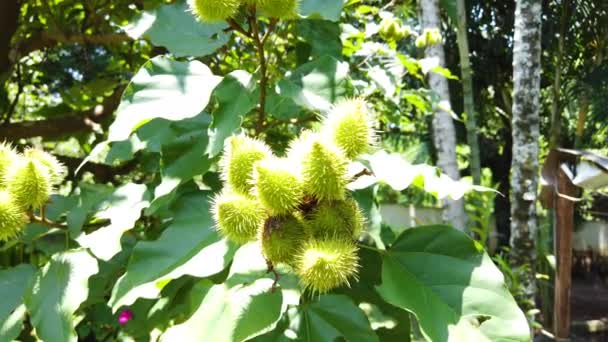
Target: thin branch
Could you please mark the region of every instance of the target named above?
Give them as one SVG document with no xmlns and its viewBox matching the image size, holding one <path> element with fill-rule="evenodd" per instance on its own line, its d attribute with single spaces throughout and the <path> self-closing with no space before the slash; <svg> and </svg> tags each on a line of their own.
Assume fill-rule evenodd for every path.
<svg viewBox="0 0 608 342">
<path fill-rule="evenodd" d="M 34 215 L 35 214 L 30 214 L 30 222 L 33 223 L 37 223 L 45 225 L 52 228 L 64 229 L 68 229 L 68 228 L 67 224 L 64 224 L 56 222 L 51 221 L 43 217 L 39 217 Z"/>
<path fill-rule="evenodd" d="M 266 117 L 265 109 L 267 94 L 268 81 L 267 66 L 267 62 L 264 48 L 264 44 L 268 36 L 274 27 L 274 24 L 269 26 L 265 36 L 261 36 L 260 33 L 255 11 L 255 6 L 252 6 L 250 15 L 248 16 L 250 26 L 252 30 L 252 38 L 257 51 L 260 67 L 260 92 L 257 122 L 256 123 L 255 130 L 256 134 L 260 134 L 263 130 Z"/>
<path fill-rule="evenodd" d="M 268 273 L 272 272 L 275 278 L 273 284 L 271 288 L 271 292 L 273 293 L 276 291 L 277 287 L 280 277 L 279 273 L 276 270 L 273 264 L 270 260 L 266 260 L 267 266 L 267 273 Z"/>
<path fill-rule="evenodd" d="M 262 45 L 266 45 L 265 44 L 270 35 L 274 30 L 275 29 L 278 22 L 278 19 L 276 18 L 272 18 L 269 24 L 268 29 L 264 35 L 261 41 L 262 41 Z"/>
<path fill-rule="evenodd" d="M 20 56 L 24 56 L 34 51 L 52 47 L 60 43 L 69 44 L 85 44 L 85 43 L 97 45 L 114 45 L 119 44 L 133 40 L 125 34 L 118 33 L 114 33 L 94 35 L 78 34 L 66 35 L 59 33 L 42 32 L 40 35 L 19 43 L 18 46 L 17 51 Z"/>
<path fill-rule="evenodd" d="M 16 66 L 17 85 L 18 87 L 17 92 L 7 111 L 5 118 L 3 122 L 3 126 L 9 124 L 14 113 L 20 97 L 23 91 L 23 84 L 21 76 L 21 66 L 18 62 Z"/>
<path fill-rule="evenodd" d="M 86 111 L 82 112 L 68 114 L 64 116 L 51 118 L 44 120 L 38 120 L 10 123 L 0 126 L 0 141 L 5 140 L 14 141 L 22 138 L 43 137 L 47 140 L 50 140 L 81 132 L 94 131 L 99 128 L 99 123 L 106 118 L 110 117 L 119 104 L 121 95 L 124 87 L 118 87 L 110 97 L 106 98 L 104 102 Z"/>
<path fill-rule="evenodd" d="M 363 170 L 356 174 L 352 177 L 351 182 L 353 182 L 359 179 L 360 177 L 365 176 L 372 176 L 374 175 L 373 172 L 372 172 L 366 168 L 363 169 Z"/>
<path fill-rule="evenodd" d="M 232 18 L 228 18 L 230 19 L 227 19 L 227 23 L 229 24 L 231 29 L 240 33 L 249 38 L 252 38 L 250 32 L 244 30 L 240 24 L 233 19 Z"/>
</svg>

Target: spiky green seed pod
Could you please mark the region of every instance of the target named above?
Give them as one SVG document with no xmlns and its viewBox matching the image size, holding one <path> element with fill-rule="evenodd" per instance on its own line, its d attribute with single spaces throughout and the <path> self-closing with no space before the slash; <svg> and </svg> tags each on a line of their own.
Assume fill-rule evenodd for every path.
<svg viewBox="0 0 608 342">
<path fill-rule="evenodd" d="M 212 208 L 214 218 L 218 232 L 223 236 L 232 241 L 238 244 L 243 244 L 255 240 L 257 235 L 258 229 L 263 223 L 266 218 L 266 214 L 259 202 L 255 199 L 247 196 L 229 192 L 224 192 L 215 197 Z"/>
<path fill-rule="evenodd" d="M 324 143 L 320 141 L 314 141 L 308 152 L 304 157 L 302 161 L 302 174 L 306 191 L 322 201 L 329 200 L 343 200 L 345 197 L 346 186 L 348 182 L 347 169 L 348 163 L 342 152 L 330 143 Z"/>
<path fill-rule="evenodd" d="M 287 149 L 287 159 L 291 160 L 294 165 L 300 165 L 303 161 L 306 156 L 310 151 L 312 144 L 316 141 L 322 141 L 322 136 L 318 132 L 314 132 L 309 130 L 303 130 L 301 134 L 290 142 Z"/>
<path fill-rule="evenodd" d="M 13 163 L 17 162 L 20 157 L 17 153 L 12 147 L 12 146 L 7 143 L 0 143 L 0 189 L 6 187 L 6 173 Z"/>
<path fill-rule="evenodd" d="M 222 171 L 222 177 L 227 183 L 231 189 L 242 194 L 249 194 L 253 188 L 252 181 L 254 164 L 263 159 L 271 157 L 272 153 L 266 144 L 258 140 L 242 135 L 238 135 L 227 139 L 222 159 L 220 163 Z"/>
<path fill-rule="evenodd" d="M 51 179 L 51 175 L 47 167 L 37 160 L 33 159 L 25 159 L 15 163 L 7 170 L 5 178 L 7 181 L 7 189 L 16 203 L 24 209 L 32 208 L 39 208 L 45 205 L 49 199 L 53 189 Z"/>
<path fill-rule="evenodd" d="M 27 217 L 21 207 L 16 204 L 10 194 L 5 191 L 0 191 L 0 241 L 5 241 L 14 237 L 21 231 L 28 222 Z"/>
<path fill-rule="evenodd" d="M 376 142 L 376 135 L 373 126 L 373 120 L 368 110 L 366 101 L 360 99 L 352 99 L 337 103 L 324 121 L 323 129 L 323 133 L 330 137 L 339 148 L 343 150 L 346 157 L 350 159 L 355 159 L 361 154 L 369 152 L 371 148 Z"/>
<path fill-rule="evenodd" d="M 254 191 L 264 206 L 275 215 L 287 214 L 297 208 L 304 194 L 304 189 L 302 183 L 301 178 L 293 164 L 288 159 L 272 157 L 262 160 L 256 164 L 254 174 L 254 182 L 255 186 Z"/>
<path fill-rule="evenodd" d="M 198 19 L 205 22 L 213 22 L 222 21 L 235 16 L 238 12 L 241 4 L 241 0 L 188 0 L 189 5 L 191 10 Z"/>
<path fill-rule="evenodd" d="M 272 18 L 285 19 L 290 19 L 296 17 L 298 10 L 299 4 L 299 0 L 257 0 L 257 5 L 264 15 Z"/>
<path fill-rule="evenodd" d="M 293 215 L 286 215 L 284 216 L 274 216 L 267 219 L 259 231 L 259 238 L 265 258 L 274 264 L 283 263 L 293 265 L 295 261 L 295 256 L 297 252 L 308 238 L 301 218 Z"/>
<path fill-rule="evenodd" d="M 304 288 L 320 294 L 326 293 L 333 289 L 345 285 L 350 286 L 349 280 L 357 277 L 359 263 L 357 254 L 358 250 L 356 246 L 352 241 L 339 239 L 331 239 L 319 240 L 313 239 L 304 244 L 297 257 L 296 271 Z"/>
<path fill-rule="evenodd" d="M 312 236 L 318 239 L 333 238 L 333 237 L 352 240 L 358 238 L 365 224 L 365 219 L 356 201 L 350 198 L 343 201 L 330 201 L 320 203 L 311 214 L 307 217 L 306 226 Z"/>
<path fill-rule="evenodd" d="M 52 155 L 48 153 L 41 150 L 35 149 L 28 149 L 24 151 L 24 156 L 27 158 L 39 161 L 43 165 L 47 167 L 50 175 L 52 185 L 58 185 L 62 183 L 65 178 L 67 174 L 67 170 L 65 166 L 60 162 Z"/>
</svg>

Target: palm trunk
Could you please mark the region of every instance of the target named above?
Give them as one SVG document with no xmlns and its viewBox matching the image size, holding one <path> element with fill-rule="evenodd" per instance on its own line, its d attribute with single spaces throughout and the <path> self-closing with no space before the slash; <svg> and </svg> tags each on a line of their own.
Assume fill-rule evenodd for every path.
<svg viewBox="0 0 608 342">
<path fill-rule="evenodd" d="M 514 37 L 513 66 L 513 106 L 512 115 L 513 155 L 511 171 L 511 261 L 515 268 L 527 267 L 521 282 L 524 287 L 524 300 L 532 306 L 536 289 L 534 268 L 536 256 L 535 244 L 537 231 L 536 208 L 539 166 L 539 120 L 541 67 L 540 63 L 541 49 L 541 24 L 542 4 L 541 0 L 516 0 L 516 7 Z"/>
<path fill-rule="evenodd" d="M 457 0 L 457 15 L 458 21 L 457 26 L 457 36 L 460 60 L 463 91 L 463 99 L 464 109 L 466 116 L 467 141 L 470 148 L 470 167 L 473 183 L 477 185 L 481 183 L 481 168 L 479 142 L 477 135 L 477 129 L 475 107 L 474 103 L 472 71 L 469 55 L 469 47 L 467 33 L 467 22 L 466 9 L 464 0 Z"/>
<path fill-rule="evenodd" d="M 433 128 L 434 142 L 437 153 L 437 164 L 442 171 L 455 180 L 459 180 L 460 177 L 456 159 L 456 136 L 454 124 L 451 115 L 443 108 L 438 108 L 435 113 L 433 120 Z M 460 230 L 464 230 L 466 226 L 466 214 L 464 208 L 464 202 L 461 200 L 457 201 L 446 199 L 443 204 L 443 216 L 444 220 Z M 422 0 L 420 3 L 422 11 L 422 22 L 424 28 L 441 28 L 441 23 L 438 0 Z M 444 76 L 431 72 L 429 75 L 429 82 L 431 90 L 437 94 L 443 107 L 449 107 L 450 103 L 450 98 L 447 80 Z M 438 58 L 440 66 L 445 66 L 445 58 L 442 44 L 436 44 L 427 47 L 425 51 L 426 58 Z"/>
</svg>

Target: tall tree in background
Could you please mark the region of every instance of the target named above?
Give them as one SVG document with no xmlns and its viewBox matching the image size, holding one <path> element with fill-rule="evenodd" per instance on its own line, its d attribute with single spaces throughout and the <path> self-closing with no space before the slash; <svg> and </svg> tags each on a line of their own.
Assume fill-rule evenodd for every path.
<svg viewBox="0 0 608 342">
<path fill-rule="evenodd" d="M 535 261 L 535 237 L 537 229 L 536 208 L 539 162 L 539 120 L 541 67 L 540 63 L 541 51 L 541 24 L 542 4 L 541 0 L 517 0 L 515 20 L 513 58 L 513 100 L 512 119 L 513 153 L 511 172 L 511 259 L 514 267 L 521 267 L 525 265 L 529 267 L 522 281 L 525 288 L 526 299 L 533 300 L 535 291 L 534 265 Z"/>
<path fill-rule="evenodd" d="M 477 135 L 477 126 L 474 99 L 472 69 L 469 54 L 469 46 L 467 34 L 467 20 L 465 0 L 457 0 L 457 36 L 459 52 L 463 90 L 463 97 L 464 111 L 466 115 L 467 141 L 470 148 L 470 169 L 474 184 L 481 184 L 481 168 L 479 142 Z"/>
<path fill-rule="evenodd" d="M 433 120 L 433 126 L 434 144 L 437 151 L 437 165 L 448 175 L 456 181 L 460 178 L 456 157 L 455 146 L 456 148 L 456 137 L 455 128 L 451 116 L 447 111 L 450 107 L 450 97 L 447 79 L 443 76 L 436 73 L 429 72 L 429 85 L 432 91 L 438 95 L 441 106 L 437 107 Z M 466 225 L 466 214 L 464 208 L 464 203 L 462 200 L 456 201 L 446 199 L 444 203 L 444 220 L 450 223 L 457 228 L 463 230 Z M 422 12 L 422 21 L 424 29 L 441 28 L 441 20 L 438 0 L 421 0 L 420 5 Z M 437 58 L 440 66 L 445 66 L 445 57 L 442 43 L 427 45 L 425 52 L 425 58 Z"/>
</svg>

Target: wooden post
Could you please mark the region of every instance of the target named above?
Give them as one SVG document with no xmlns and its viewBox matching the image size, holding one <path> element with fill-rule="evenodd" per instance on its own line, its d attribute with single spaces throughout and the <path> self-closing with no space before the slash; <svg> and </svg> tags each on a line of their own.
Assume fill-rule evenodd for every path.
<svg viewBox="0 0 608 342">
<path fill-rule="evenodd" d="M 577 188 L 571 182 L 568 177 L 560 167 L 561 163 L 557 163 L 557 193 L 555 194 L 554 209 L 554 238 L 556 258 L 555 290 L 554 311 L 554 328 L 556 341 L 569 341 L 570 331 L 570 301 L 571 279 L 572 253 L 572 245 L 574 222 L 574 202 L 562 196 L 564 195 L 572 197 L 576 196 Z"/>
</svg>

